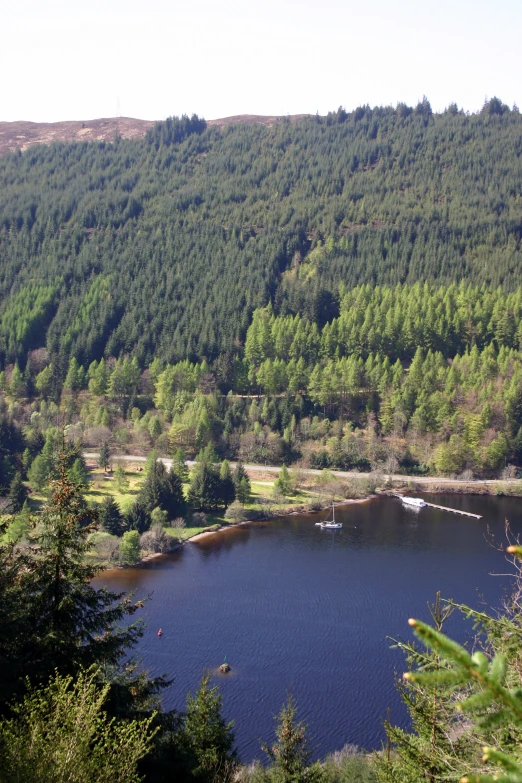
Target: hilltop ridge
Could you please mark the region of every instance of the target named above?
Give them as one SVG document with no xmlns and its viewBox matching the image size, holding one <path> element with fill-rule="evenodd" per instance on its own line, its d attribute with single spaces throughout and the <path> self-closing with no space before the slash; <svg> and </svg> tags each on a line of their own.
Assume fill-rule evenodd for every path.
<svg viewBox="0 0 522 783">
<path fill-rule="evenodd" d="M 26 121 L 0 122 L 0 154 L 17 150 L 24 151 L 33 145 L 42 144 L 47 145 L 55 142 L 106 141 L 111 142 L 118 136 L 124 139 L 134 139 L 144 137 L 147 131 L 155 125 L 157 121 L 125 117 L 114 117 L 80 121 L 63 121 L 48 123 Z M 260 124 L 270 128 L 284 117 L 277 115 L 264 116 L 260 115 L 242 114 L 207 121 L 207 125 L 221 127 L 234 124 L 250 125 Z M 310 116 L 306 114 L 288 116 L 289 120 L 294 122 Z"/>
</svg>

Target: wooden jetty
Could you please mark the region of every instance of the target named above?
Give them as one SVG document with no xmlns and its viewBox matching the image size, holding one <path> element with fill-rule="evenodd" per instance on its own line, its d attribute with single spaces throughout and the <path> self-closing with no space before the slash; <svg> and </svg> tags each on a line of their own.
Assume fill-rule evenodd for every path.
<svg viewBox="0 0 522 783">
<path fill-rule="evenodd" d="M 470 517 L 477 519 L 481 519 L 483 516 L 462 510 L 442 506 L 427 502 L 426 501 L 426 506 L 440 510 L 447 511 L 458 514 Z"/>
<path fill-rule="evenodd" d="M 419 508 L 428 506 L 432 508 L 462 515 L 481 520 L 482 516 L 474 513 L 435 504 L 424 501 L 423 506 L 419 506 Z M 397 493 L 390 493 L 392 496 L 403 500 L 405 496 L 401 494 Z"/>
</svg>

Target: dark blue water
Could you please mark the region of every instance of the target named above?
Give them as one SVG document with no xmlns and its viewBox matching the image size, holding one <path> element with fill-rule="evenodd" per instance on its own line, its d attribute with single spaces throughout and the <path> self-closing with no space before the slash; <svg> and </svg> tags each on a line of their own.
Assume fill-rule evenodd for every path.
<svg viewBox="0 0 522 783">
<path fill-rule="evenodd" d="M 313 516 L 293 517 L 224 532 L 141 568 L 106 573 L 101 580 L 112 589 L 134 591 L 138 597 L 153 593 L 143 612 L 148 628 L 137 652 L 150 671 L 176 679 L 164 698 L 165 706 L 183 709 L 187 691 L 195 691 L 204 668 L 212 671 L 222 690 L 225 716 L 235 721 L 236 736 L 243 761 L 261 756 L 258 743 L 273 738 L 274 720 L 290 688 L 297 699 L 299 714 L 307 723 L 319 756 L 352 742 L 367 749 L 379 747 L 383 737 L 382 720 L 390 706 L 392 721 L 406 725 L 406 714 L 394 688 L 394 673 L 404 671 L 402 653 L 390 649 L 389 636 L 410 639 L 407 618 L 429 619 L 426 601 L 433 601 L 436 591 L 477 608 L 485 602 L 497 607 L 510 579 L 489 574 L 509 571 L 505 558 L 488 543 L 486 531 L 488 525 L 500 541 L 504 541 L 504 519 L 508 518 L 516 532 L 522 532 L 522 499 L 447 496 L 427 496 L 429 501 L 482 514 L 480 521 L 430 509 L 411 511 L 398 500 L 385 498 L 337 509 L 336 514 L 344 524 L 342 532 L 320 531 Z M 461 641 L 471 637 L 472 629 L 454 614 L 445 630 Z M 227 676 L 214 672 L 225 656 L 233 669 Z M 161 626 L 163 638 L 156 637 Z"/>
</svg>

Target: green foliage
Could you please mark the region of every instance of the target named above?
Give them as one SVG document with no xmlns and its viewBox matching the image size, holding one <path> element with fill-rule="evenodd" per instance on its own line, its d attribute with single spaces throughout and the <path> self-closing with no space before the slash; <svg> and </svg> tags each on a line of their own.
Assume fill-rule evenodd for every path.
<svg viewBox="0 0 522 783">
<path fill-rule="evenodd" d="M 36 491 L 41 491 L 46 486 L 51 469 L 48 461 L 43 454 L 41 454 L 36 456 L 28 471 L 28 479 L 32 489 Z"/>
<path fill-rule="evenodd" d="M 171 470 L 174 473 L 179 477 L 182 483 L 186 483 L 188 480 L 189 474 L 185 459 L 184 452 L 179 448 L 174 455 L 173 458 Z"/>
<path fill-rule="evenodd" d="M 129 530 L 123 534 L 123 536 L 119 546 L 120 560 L 123 565 L 134 565 L 140 560 L 140 535 L 138 530 Z"/>
<path fill-rule="evenodd" d="M 80 671 L 75 680 L 70 676 L 55 675 L 45 687 L 29 690 L 22 702 L 13 706 L 11 718 L 0 721 L 0 775 L 4 783 L 17 783 L 21 781 L 38 781 L 42 783 L 59 783 L 73 780 L 79 783 L 100 783 L 107 781 L 116 781 L 123 783 L 137 783 L 142 778 L 138 775 L 137 762 L 151 750 L 153 736 L 157 732 L 152 727 L 153 717 L 125 722 L 116 722 L 108 717 L 104 709 L 110 686 L 98 687 L 99 674 L 94 668 L 86 672 Z"/>
<path fill-rule="evenodd" d="M 224 479 L 210 461 L 198 461 L 191 472 L 188 499 L 189 504 L 196 509 L 215 509 L 219 507 L 226 507 L 235 499 L 235 485 L 230 475 L 230 469 L 225 465 L 223 471 Z"/>
<path fill-rule="evenodd" d="M 0 318 L 0 334 L 5 342 L 5 356 L 9 362 L 23 358 L 27 350 L 41 345 L 42 335 L 47 328 L 53 316 L 54 304 L 59 287 L 59 285 L 43 285 L 39 283 L 31 283 L 22 287 L 13 295 L 8 300 Z"/>
<path fill-rule="evenodd" d="M 99 523 L 106 532 L 116 536 L 122 536 L 125 529 L 125 524 L 123 516 L 113 496 L 109 495 L 102 502 L 98 508 L 98 519 Z"/>
<path fill-rule="evenodd" d="M 24 367 L 27 350 L 47 344 L 56 374 L 62 381 L 73 355 L 84 368 L 105 356 L 121 357 L 109 394 L 128 399 L 136 389 L 136 378 L 122 368 L 128 354 L 146 365 L 158 354 L 162 361 L 178 362 L 204 355 L 217 362 L 219 381 L 227 391 L 245 375 L 237 356 L 237 340 L 243 340 L 252 311 L 271 302 L 281 315 L 301 314 L 320 329 L 337 316 L 339 286 L 412 284 L 418 279 L 446 283 L 464 278 L 496 288 L 513 289 L 517 283 L 521 256 L 516 183 L 520 178 L 520 115 L 492 98 L 481 113 L 470 117 L 459 111 L 434 114 L 424 100 L 416 107 L 359 107 L 355 112 L 276 123 L 271 127 L 237 124 L 220 130 L 195 117 L 196 132 L 172 132 L 167 123 L 184 126 L 186 120 L 171 118 L 147 138 L 108 144 L 58 144 L 2 156 L 0 163 L 0 249 L 4 273 L 0 286 L 0 341 L 5 362 L 19 360 Z M 107 380 L 98 382 L 88 370 L 93 393 L 106 394 Z M 267 388 L 279 382 L 274 366 L 266 375 Z M 505 319 L 499 331 L 511 331 Z M 52 173 L 53 189 L 44 187 Z"/>
<path fill-rule="evenodd" d="M 250 501 L 251 495 L 251 484 L 247 473 L 241 461 L 238 461 L 234 471 L 233 478 L 236 494 L 236 498 L 244 505 Z"/>
<path fill-rule="evenodd" d="M 289 495 L 293 494 L 293 486 L 290 474 L 286 466 L 284 463 L 274 485 L 283 495 Z"/>
<path fill-rule="evenodd" d="M 107 470 L 109 465 L 110 455 L 110 449 L 108 443 L 104 442 L 100 448 L 98 460 L 98 464 L 103 470 Z"/>
<path fill-rule="evenodd" d="M 125 471 L 124 467 L 120 464 L 118 464 L 115 469 L 113 478 L 114 484 L 118 492 L 123 494 L 128 490 L 130 485 L 128 479 L 126 478 Z"/>
<path fill-rule="evenodd" d="M 18 471 L 11 482 L 9 489 L 9 509 L 10 513 L 15 514 L 19 513 L 22 509 L 27 498 L 27 491 L 23 483 L 21 474 Z"/>
<path fill-rule="evenodd" d="M 125 515 L 124 520 L 124 525 L 127 530 L 131 531 L 135 531 L 141 534 L 147 531 L 151 524 L 151 519 L 150 514 L 140 498 L 138 496 Z"/>
<path fill-rule="evenodd" d="M 321 781 L 322 775 L 319 765 L 308 765 L 311 754 L 306 736 L 306 728 L 305 724 L 297 720 L 297 710 L 294 697 L 290 694 L 279 715 L 276 730 L 277 741 L 271 746 L 263 745 L 263 749 L 267 754 L 271 762 L 268 779 L 274 783 L 305 783 L 305 781 Z"/>
<path fill-rule="evenodd" d="M 396 745 L 392 757 L 377 757 L 378 780 L 388 783 L 417 781 L 421 775 L 434 782 L 461 779 L 462 783 L 489 783 L 494 780 L 515 783 L 522 781 L 522 757 L 520 751 L 522 735 L 522 699 L 519 670 L 520 649 L 520 620 L 516 593 L 503 614 L 496 616 L 462 607 L 457 607 L 481 629 L 482 649 L 477 648 L 473 654 L 441 632 L 443 622 L 453 609 L 451 604 L 442 610 L 438 596 L 434 613 L 435 627 L 414 619 L 408 620 L 415 634 L 427 649 L 420 651 L 413 645 L 399 644 L 407 653 L 410 669 L 404 676 L 404 685 L 400 686 L 402 696 L 413 718 L 413 732 L 405 732 L 386 723 L 387 736 Z M 520 546 L 511 546 L 507 551 L 518 557 L 522 554 Z"/>
<path fill-rule="evenodd" d="M 169 521 L 183 514 L 185 507 L 185 503 L 181 481 L 177 474 L 167 470 L 162 461 L 154 459 L 150 464 L 139 495 L 139 499 L 149 516 L 157 506 L 166 512 Z"/>
<path fill-rule="evenodd" d="M 228 783 L 234 780 L 238 764 L 238 756 L 234 746 L 233 723 L 226 723 L 222 715 L 222 699 L 217 686 L 210 686 L 210 674 L 204 674 L 198 690 L 194 696 L 188 695 L 186 712 L 181 733 L 181 743 L 191 778 L 202 783 Z"/>
<path fill-rule="evenodd" d="M 88 473 L 83 459 L 78 457 L 74 461 L 72 467 L 69 469 L 68 474 L 69 478 L 79 486 L 85 489 L 88 483 Z"/>
<path fill-rule="evenodd" d="M 62 455 L 58 465 L 59 478 L 52 482 L 50 498 L 39 517 L 37 526 L 30 536 L 32 547 L 28 554 L 18 554 L 8 545 L 0 547 L 2 579 L 0 583 L 0 604 L 5 608 L 0 641 L 0 658 L 2 662 L 2 676 L 0 682 L 0 704 L 21 686 L 20 678 L 27 675 L 34 685 L 45 683 L 56 668 L 64 675 L 77 673 L 80 667 L 88 667 L 93 664 L 117 668 L 124 650 L 134 644 L 143 632 L 138 623 L 122 624 L 137 609 L 137 605 L 104 589 L 96 589 L 91 583 L 98 571 L 85 557 L 90 547 L 88 537 L 93 528 L 80 488 L 67 477 L 67 461 Z"/>
</svg>

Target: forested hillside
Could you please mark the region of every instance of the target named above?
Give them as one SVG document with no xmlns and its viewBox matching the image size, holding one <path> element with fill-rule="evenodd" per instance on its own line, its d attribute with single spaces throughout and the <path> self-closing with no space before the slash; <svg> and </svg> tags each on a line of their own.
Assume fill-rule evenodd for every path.
<svg viewBox="0 0 522 783">
<path fill-rule="evenodd" d="M 441 115 L 433 114 L 426 99 L 416 107 L 368 108 L 278 124 L 211 127 L 197 117 L 169 120 L 150 130 L 145 139 L 106 143 L 54 144 L 0 157 L 0 353 L 3 366 L 17 361 L 23 371 L 29 350 L 46 347 L 57 378 L 64 379 L 72 355 L 84 366 L 103 357 L 136 356 L 142 369 L 156 357 L 168 362 L 240 355 L 253 310 L 271 303 L 276 316 L 300 315 L 319 329 L 338 315 L 343 292 L 361 283 L 396 285 L 421 280 L 445 284 L 463 279 L 492 288 L 514 289 L 520 284 L 522 220 L 522 117 L 493 98 L 478 115 L 468 116 L 453 106 Z"/>
</svg>

